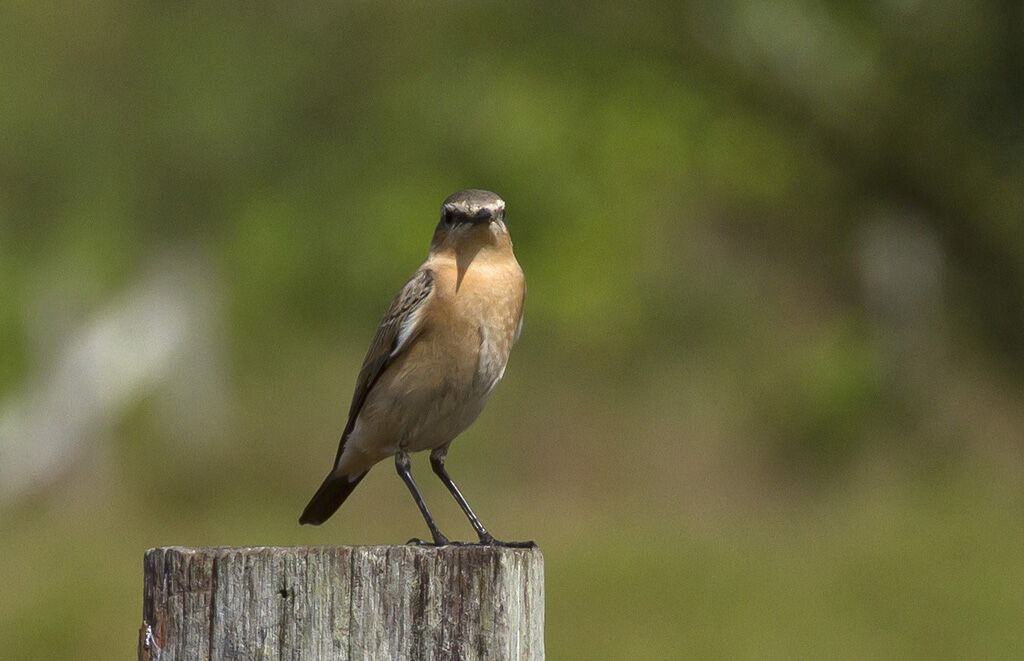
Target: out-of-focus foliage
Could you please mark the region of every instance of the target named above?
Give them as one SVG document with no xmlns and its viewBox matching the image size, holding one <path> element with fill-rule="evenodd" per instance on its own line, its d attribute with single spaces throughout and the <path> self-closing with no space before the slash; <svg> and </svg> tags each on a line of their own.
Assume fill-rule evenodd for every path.
<svg viewBox="0 0 1024 661">
<path fill-rule="evenodd" d="M 1024 5 L 1018 2 L 758 2 L 530 4 L 125 3 L 7 3 L 0 7 L 0 546 L 0 648 L 13 658 L 113 658 L 130 656 L 139 615 L 142 551 L 158 544 L 390 543 L 423 533 L 418 514 L 389 466 L 378 467 L 326 527 L 301 530 L 294 521 L 332 458 L 361 355 L 389 298 L 423 258 L 442 198 L 460 187 L 487 187 L 504 196 L 517 252 L 529 282 L 525 331 L 487 414 L 453 446 L 450 467 L 486 523 L 500 536 L 538 539 L 547 557 L 548 643 L 550 658 L 1009 658 L 1024 654 L 1021 478 L 1024 473 Z M 455 537 L 472 534 L 445 492 L 424 475 L 426 497 Z"/>
</svg>

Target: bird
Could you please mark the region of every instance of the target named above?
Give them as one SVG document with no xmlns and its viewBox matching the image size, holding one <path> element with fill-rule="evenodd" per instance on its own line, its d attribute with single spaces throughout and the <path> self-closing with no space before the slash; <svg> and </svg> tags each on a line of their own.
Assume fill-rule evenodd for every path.
<svg viewBox="0 0 1024 661">
<path fill-rule="evenodd" d="M 505 218 L 505 203 L 496 193 L 475 188 L 454 192 L 442 203 L 440 219 L 432 236 L 428 256 L 391 302 L 376 332 L 357 377 L 348 417 L 331 470 L 301 515 L 300 524 L 320 525 L 332 516 L 376 463 L 394 456 L 396 471 L 411 493 L 431 533 L 432 543 L 416 538 L 409 542 L 437 546 L 453 544 L 438 528 L 411 474 L 409 453 L 430 450 L 430 466 L 461 507 L 483 545 L 527 545 L 532 543 L 500 542 L 487 531 L 447 472 L 446 459 L 450 443 L 476 420 L 504 374 L 512 346 L 521 335 L 526 278 L 516 258 Z"/>
</svg>

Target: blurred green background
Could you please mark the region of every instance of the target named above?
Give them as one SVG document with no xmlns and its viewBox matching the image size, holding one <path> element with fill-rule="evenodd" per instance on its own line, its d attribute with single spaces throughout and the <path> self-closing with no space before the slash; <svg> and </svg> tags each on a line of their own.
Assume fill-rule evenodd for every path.
<svg viewBox="0 0 1024 661">
<path fill-rule="evenodd" d="M 0 9 L 0 648 L 5 659 L 133 659 L 141 610 L 141 554 L 156 545 L 280 545 L 398 543 L 427 530 L 390 464 L 377 467 L 327 526 L 301 529 L 295 521 L 333 458 L 359 364 L 383 309 L 423 257 L 444 196 L 463 187 L 483 187 L 502 194 L 529 289 L 523 335 L 486 413 L 453 447 L 448 466 L 484 521 L 499 538 L 538 540 L 546 556 L 548 654 L 551 659 L 905 659 L 1024 658 L 1024 111 L 1024 3 L 1003 1 L 725 2 L 566 5 L 489 3 L 133 3 L 106 0 L 90 3 L 4 2 Z M 473 532 L 420 456 L 413 467 L 444 531 L 465 539 Z"/>
</svg>

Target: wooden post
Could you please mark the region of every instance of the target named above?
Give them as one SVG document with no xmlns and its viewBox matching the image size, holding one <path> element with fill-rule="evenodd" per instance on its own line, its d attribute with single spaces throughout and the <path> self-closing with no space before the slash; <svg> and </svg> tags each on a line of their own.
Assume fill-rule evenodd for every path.
<svg viewBox="0 0 1024 661">
<path fill-rule="evenodd" d="M 145 553 L 143 616 L 139 642 L 139 660 L 151 661 L 246 659 L 288 660 L 429 659 L 543 659 L 543 556 L 538 548 L 510 548 L 472 545 L 437 548 L 410 546 L 217 548 L 154 547 Z"/>
</svg>

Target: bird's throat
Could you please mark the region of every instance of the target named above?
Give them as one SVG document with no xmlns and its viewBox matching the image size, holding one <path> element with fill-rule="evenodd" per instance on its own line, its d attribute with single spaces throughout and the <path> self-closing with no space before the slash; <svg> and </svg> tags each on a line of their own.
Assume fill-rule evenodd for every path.
<svg viewBox="0 0 1024 661">
<path fill-rule="evenodd" d="M 458 293 L 466 273 L 482 248 L 481 243 L 473 242 L 472 244 L 461 246 L 456 250 L 456 260 L 457 274 L 455 290 Z"/>
</svg>

